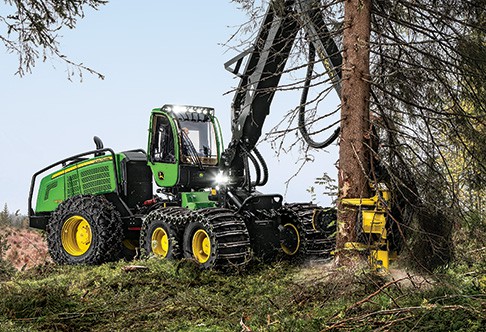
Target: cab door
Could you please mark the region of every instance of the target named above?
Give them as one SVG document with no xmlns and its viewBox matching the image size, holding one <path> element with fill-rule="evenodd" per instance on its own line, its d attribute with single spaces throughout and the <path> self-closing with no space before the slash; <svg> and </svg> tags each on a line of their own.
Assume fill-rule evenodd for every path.
<svg viewBox="0 0 486 332">
<path fill-rule="evenodd" d="M 171 187 L 177 184 L 179 177 L 179 137 L 177 133 L 176 125 L 173 119 L 165 113 L 153 113 L 151 119 L 149 131 L 148 164 L 152 171 L 156 184 L 161 187 Z"/>
</svg>

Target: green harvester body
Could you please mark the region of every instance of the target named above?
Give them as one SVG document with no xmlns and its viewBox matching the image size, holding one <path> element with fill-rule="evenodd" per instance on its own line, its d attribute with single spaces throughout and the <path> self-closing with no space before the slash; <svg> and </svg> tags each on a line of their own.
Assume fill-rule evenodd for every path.
<svg viewBox="0 0 486 332">
<path fill-rule="evenodd" d="M 104 153 L 93 158 L 76 158 L 61 168 L 43 177 L 40 182 L 35 209 L 35 214 L 42 214 L 54 212 L 62 202 L 69 198 L 79 195 L 116 195 L 126 181 L 126 170 L 123 166 L 127 158 L 127 153 Z M 169 110 L 169 105 L 162 108 L 156 108 L 152 110 L 149 126 L 148 152 L 146 159 L 146 164 L 150 169 L 155 183 L 158 187 L 167 188 L 176 187 L 180 181 L 181 171 L 184 167 L 181 162 L 182 153 L 180 116 Z M 173 159 L 168 162 L 157 161 L 154 155 L 156 123 L 158 119 L 162 119 L 168 123 L 174 144 Z M 208 124 L 214 134 L 214 140 L 216 152 L 213 161 L 214 166 L 218 165 L 220 158 L 223 144 L 219 122 L 210 109 L 202 108 L 196 108 L 207 113 L 202 116 L 195 111 L 198 116 L 184 118 L 184 123 L 197 122 L 204 122 Z M 181 206 L 190 209 L 213 207 L 217 204 L 208 198 L 210 191 L 194 191 L 190 184 L 184 186 L 188 191 L 179 191 Z M 204 183 L 209 189 L 214 178 L 213 172 L 208 172 L 203 169 L 199 169 L 195 172 L 191 172 L 191 176 L 197 179 L 199 183 Z"/>
</svg>

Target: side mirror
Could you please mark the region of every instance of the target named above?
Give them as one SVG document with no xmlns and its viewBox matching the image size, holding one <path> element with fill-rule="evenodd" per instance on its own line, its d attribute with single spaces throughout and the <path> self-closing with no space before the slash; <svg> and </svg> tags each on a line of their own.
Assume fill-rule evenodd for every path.
<svg viewBox="0 0 486 332">
<path fill-rule="evenodd" d="M 94 136 L 93 139 L 94 142 L 96 146 L 96 150 L 100 150 L 103 149 L 104 146 L 102 141 L 98 136 Z M 105 154 L 102 152 L 97 152 L 99 153 L 95 153 L 95 157 L 101 156 Z"/>
</svg>

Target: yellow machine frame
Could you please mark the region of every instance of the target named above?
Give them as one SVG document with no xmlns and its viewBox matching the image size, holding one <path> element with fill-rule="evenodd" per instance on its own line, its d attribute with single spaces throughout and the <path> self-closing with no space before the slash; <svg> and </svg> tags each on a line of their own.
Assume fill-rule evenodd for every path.
<svg viewBox="0 0 486 332">
<path fill-rule="evenodd" d="M 387 239 L 387 232 L 386 228 L 387 216 L 389 210 L 388 203 L 391 197 L 390 191 L 385 189 L 379 189 L 378 194 L 370 198 L 356 198 L 342 199 L 342 204 L 357 207 L 359 207 L 360 218 L 362 231 L 367 234 L 378 234 L 379 238 L 370 243 L 352 242 L 345 243 L 345 249 L 362 250 L 368 250 L 369 254 L 368 258 L 371 265 L 377 272 L 388 272 L 390 261 L 396 259 L 396 252 L 390 252 L 389 245 Z"/>
</svg>

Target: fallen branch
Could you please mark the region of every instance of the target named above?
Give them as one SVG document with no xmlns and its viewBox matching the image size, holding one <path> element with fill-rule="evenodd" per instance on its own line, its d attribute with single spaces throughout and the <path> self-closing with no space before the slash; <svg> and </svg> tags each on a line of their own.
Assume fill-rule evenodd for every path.
<svg viewBox="0 0 486 332">
<path fill-rule="evenodd" d="M 244 320 L 242 316 L 240 320 L 240 325 L 242 328 L 241 332 L 252 332 L 252 329 L 247 326 L 244 322 Z"/>
<path fill-rule="evenodd" d="M 122 267 L 122 270 L 126 272 L 141 271 L 149 270 L 149 268 L 145 266 L 135 265 L 127 265 Z"/>
<path fill-rule="evenodd" d="M 128 309 L 124 307 L 122 308 L 108 310 L 104 310 L 89 312 L 82 312 L 62 313 L 40 316 L 36 317 L 16 318 L 12 319 L 15 321 L 26 321 L 49 320 L 47 319 L 56 320 L 68 320 L 75 319 L 80 317 L 89 316 L 103 315 L 110 314 L 115 314 L 120 312 L 124 312 Z M 156 304 L 151 304 L 134 308 L 130 308 L 130 310 L 144 310 L 156 308 L 160 307 L 162 302 L 166 301 L 169 297 L 168 295 L 159 300 Z"/>
<path fill-rule="evenodd" d="M 419 306 L 399 308 L 383 310 L 376 311 L 368 313 L 358 316 L 349 318 L 336 322 L 332 325 L 322 330 L 322 332 L 331 330 L 336 329 L 344 328 L 347 323 L 362 321 L 370 317 L 381 315 L 398 315 L 402 314 L 411 313 L 415 311 L 426 310 L 431 310 L 437 308 L 444 310 L 461 310 L 470 311 L 474 313 L 474 314 L 478 314 L 478 311 L 461 305 L 451 305 L 443 306 L 433 305 L 429 304 L 428 306 Z M 398 318 L 393 322 L 398 322 L 404 319 Z M 414 317 L 410 316 L 406 318 Z"/>
<path fill-rule="evenodd" d="M 346 309 L 346 313 L 353 309 L 360 306 L 366 302 L 368 302 L 374 297 L 384 291 L 384 290 L 392 285 L 396 284 L 403 280 L 408 279 L 408 277 L 404 277 L 396 280 L 391 281 L 387 283 L 382 286 L 377 290 L 363 299 L 357 302 L 350 307 Z M 394 301 L 393 297 L 392 299 L 397 306 L 399 305 Z M 391 296 L 387 294 L 390 298 L 391 298 Z"/>
</svg>

